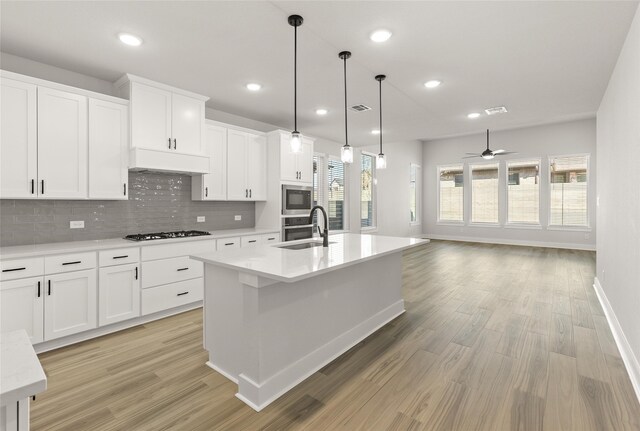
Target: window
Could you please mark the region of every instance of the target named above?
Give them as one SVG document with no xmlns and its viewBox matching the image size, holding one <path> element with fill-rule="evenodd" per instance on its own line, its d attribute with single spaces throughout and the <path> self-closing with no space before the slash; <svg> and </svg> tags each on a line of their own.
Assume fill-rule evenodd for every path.
<svg viewBox="0 0 640 431">
<path fill-rule="evenodd" d="M 550 157 L 550 215 L 549 224 L 556 226 L 588 226 L 588 209 L 587 205 L 588 173 L 589 155 L 577 155 L 575 156 L 562 156 Z"/>
<path fill-rule="evenodd" d="M 540 162 L 536 160 L 528 161 L 515 161 L 507 162 L 508 181 L 507 190 L 507 200 L 508 204 L 507 215 L 507 219 L 508 223 L 539 224 L 539 180 Z"/>
<path fill-rule="evenodd" d="M 409 205 L 410 223 L 414 224 L 418 224 L 420 221 L 419 213 L 420 209 L 420 202 L 419 195 L 420 197 L 421 171 L 421 166 L 411 163 L 410 166 L 410 172 L 409 195 L 410 193 Z"/>
<path fill-rule="evenodd" d="M 344 164 L 338 159 L 330 157 L 327 159 L 324 155 L 316 154 L 313 159 L 313 193 L 314 205 L 321 205 L 325 207 L 328 217 L 330 230 L 342 230 L 346 229 L 345 225 L 346 213 L 345 184 L 346 186 Z M 314 224 L 317 224 L 317 211 L 314 214 Z"/>
<path fill-rule="evenodd" d="M 361 184 L 360 189 L 361 211 L 361 228 L 371 228 L 375 227 L 375 156 L 363 152 L 361 156 Z"/>
<path fill-rule="evenodd" d="M 499 223 L 499 167 L 498 163 L 493 164 L 471 165 L 472 189 L 472 208 L 471 221 L 474 223 Z"/>
<path fill-rule="evenodd" d="M 455 165 L 457 166 L 438 167 L 439 187 L 438 220 L 448 222 L 464 222 L 464 196 L 463 165 Z"/>
</svg>

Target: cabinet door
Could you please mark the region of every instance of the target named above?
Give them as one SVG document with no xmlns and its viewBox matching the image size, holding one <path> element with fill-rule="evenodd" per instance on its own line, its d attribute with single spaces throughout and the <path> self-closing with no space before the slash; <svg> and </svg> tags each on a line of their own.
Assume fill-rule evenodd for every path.
<svg viewBox="0 0 640 431">
<path fill-rule="evenodd" d="M 247 171 L 247 134 L 243 132 L 229 129 L 227 133 L 227 199 L 236 201 L 243 200 L 248 200 Z"/>
<path fill-rule="evenodd" d="M 205 144 L 206 152 L 210 158 L 210 174 L 202 175 L 204 187 L 203 194 L 203 200 L 227 200 L 227 129 L 219 126 L 207 125 L 205 132 Z"/>
<path fill-rule="evenodd" d="M 79 199 L 87 198 L 88 143 L 87 128 L 87 98 L 84 96 L 46 88 L 38 87 L 38 161 L 39 193 L 42 198 Z"/>
<path fill-rule="evenodd" d="M 3 332 L 25 329 L 30 338 L 32 343 L 38 343 L 43 341 L 43 329 L 44 281 L 42 277 L 33 277 L 24 279 L 4 282 L 0 283 L 0 326 Z"/>
<path fill-rule="evenodd" d="M 128 199 L 128 194 L 127 188 L 128 176 L 128 106 L 94 99 L 89 99 L 89 199 Z"/>
<path fill-rule="evenodd" d="M 9 79 L 1 78 L 0 83 L 1 88 L 0 99 L 1 104 L 0 111 L 0 135 L 0 198 L 33 198 L 37 196 L 37 134 L 36 111 L 36 86 Z"/>
<path fill-rule="evenodd" d="M 297 156 L 297 169 L 299 173 L 298 177 L 298 181 L 311 184 L 313 180 L 313 141 L 305 138 L 304 137 L 302 145 L 302 150 Z"/>
<path fill-rule="evenodd" d="M 280 154 L 280 158 L 281 180 L 288 182 L 298 182 L 298 174 L 297 163 L 298 153 L 292 153 L 290 146 L 290 137 L 281 134 Z"/>
<path fill-rule="evenodd" d="M 171 92 L 142 84 L 138 83 L 131 83 L 131 98 L 130 102 L 131 116 L 131 146 L 136 147 L 166 151 L 173 151 L 173 144 L 171 132 L 171 122 L 172 96 Z"/>
<path fill-rule="evenodd" d="M 193 154 L 203 154 L 202 146 L 204 119 L 204 102 L 189 97 L 174 93 L 172 96 L 172 137 L 174 140 L 174 148 L 177 152 Z"/>
<path fill-rule="evenodd" d="M 267 147 L 265 138 L 257 135 L 248 135 L 248 152 L 247 156 L 248 170 L 248 184 L 250 191 L 250 199 L 255 201 L 266 200 L 267 196 Z"/>
<path fill-rule="evenodd" d="M 97 324 L 97 292 L 96 269 L 59 274 L 45 277 L 46 287 L 44 322 L 44 340 L 49 340 L 77 333 L 96 328 Z"/>
<path fill-rule="evenodd" d="M 99 269 L 99 325 L 101 326 L 133 318 L 140 316 L 140 289 L 138 264 L 131 264 L 127 265 L 119 265 Z"/>
</svg>

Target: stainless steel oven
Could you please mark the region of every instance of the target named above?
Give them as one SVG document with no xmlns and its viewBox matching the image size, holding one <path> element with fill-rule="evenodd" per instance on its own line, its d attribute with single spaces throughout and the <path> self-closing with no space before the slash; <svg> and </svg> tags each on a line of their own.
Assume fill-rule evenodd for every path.
<svg viewBox="0 0 640 431">
<path fill-rule="evenodd" d="M 309 239 L 313 237 L 313 224 L 309 222 L 309 217 L 286 217 L 282 218 L 282 241 L 291 241 L 305 239 Z"/>
<path fill-rule="evenodd" d="M 282 215 L 308 215 L 313 205 L 313 187 L 303 186 L 286 185 L 286 184 L 282 186 Z"/>
</svg>

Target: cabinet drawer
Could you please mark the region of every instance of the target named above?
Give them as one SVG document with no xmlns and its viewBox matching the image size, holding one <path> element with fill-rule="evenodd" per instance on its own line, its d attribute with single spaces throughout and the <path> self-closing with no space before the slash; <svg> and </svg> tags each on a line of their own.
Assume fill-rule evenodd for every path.
<svg viewBox="0 0 640 431">
<path fill-rule="evenodd" d="M 193 260 L 186 256 L 168 259 L 164 259 L 142 263 L 142 288 L 146 288 L 195 278 L 203 276 L 203 263 L 199 261 Z"/>
<path fill-rule="evenodd" d="M 143 246 L 141 250 L 141 256 L 143 261 L 171 258 L 181 256 L 187 256 L 193 254 L 201 254 L 215 251 L 215 240 L 211 239 L 209 240 L 201 240 L 187 241 L 170 244 L 164 244 L 147 246 Z"/>
<path fill-rule="evenodd" d="M 123 264 L 135 263 L 139 263 L 139 257 L 140 253 L 139 248 L 134 247 L 130 248 L 126 248 L 101 251 L 99 251 L 99 266 L 104 267 Z"/>
<path fill-rule="evenodd" d="M 84 253 L 77 253 L 54 256 L 45 256 L 45 272 L 47 275 L 80 270 L 91 269 L 96 267 L 96 252 L 88 252 Z"/>
<path fill-rule="evenodd" d="M 202 300 L 203 298 L 203 277 L 194 279 L 150 288 L 142 291 L 142 315 L 145 315 Z"/>
<path fill-rule="evenodd" d="M 217 249 L 218 251 L 223 250 L 229 248 L 240 248 L 241 242 L 240 237 L 231 237 L 227 238 L 219 239 L 217 241 Z"/>
<path fill-rule="evenodd" d="M 44 274 L 44 257 L 36 257 L 34 258 L 29 258 L 9 260 L 2 260 L 0 263 L 1 272 L 0 273 L 0 280 L 4 281 L 22 278 L 37 276 Z"/>
<path fill-rule="evenodd" d="M 264 234 L 260 235 L 261 241 L 264 244 L 272 244 L 280 242 L 280 233 L 267 233 L 269 234 Z"/>
<path fill-rule="evenodd" d="M 261 239 L 259 235 L 253 235 L 251 236 L 245 236 L 241 237 L 241 247 L 245 248 L 246 247 L 252 247 L 257 246 L 261 244 Z"/>
</svg>

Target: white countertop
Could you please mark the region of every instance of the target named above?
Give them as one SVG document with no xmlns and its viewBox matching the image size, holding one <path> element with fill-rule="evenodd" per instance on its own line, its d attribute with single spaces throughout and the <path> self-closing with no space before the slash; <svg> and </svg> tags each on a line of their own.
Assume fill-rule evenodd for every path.
<svg viewBox="0 0 640 431">
<path fill-rule="evenodd" d="M 0 334 L 0 399 L 3 406 L 8 405 L 17 401 L 37 394 L 46 390 L 47 378 L 25 330 L 19 330 Z"/>
<path fill-rule="evenodd" d="M 22 258 L 67 253 L 102 250 L 118 248 L 136 247 L 180 242 L 185 241 L 193 241 L 217 239 L 239 236 L 254 235 L 269 233 L 279 232 L 279 229 L 251 228 L 237 229 L 210 231 L 211 235 L 185 238 L 176 238 L 146 241 L 132 241 L 118 238 L 99 240 L 77 241 L 15 246 L 0 247 L 0 259 L 7 259 Z"/>
<path fill-rule="evenodd" d="M 196 255 L 190 257 L 205 263 L 224 267 L 274 280 L 286 282 L 294 282 L 393 253 L 430 242 L 424 239 L 354 234 L 341 234 L 329 235 L 329 247 L 325 248 L 321 246 L 298 250 L 292 250 L 280 248 L 275 245 L 268 245 L 250 248 L 231 249 Z M 286 242 L 277 245 L 289 245 L 310 240 Z"/>
</svg>

